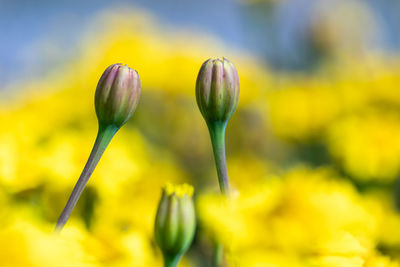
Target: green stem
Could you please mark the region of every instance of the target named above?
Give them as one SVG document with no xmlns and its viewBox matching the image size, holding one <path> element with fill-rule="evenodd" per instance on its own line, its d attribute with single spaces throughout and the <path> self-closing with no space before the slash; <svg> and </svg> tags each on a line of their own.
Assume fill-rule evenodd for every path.
<svg viewBox="0 0 400 267">
<path fill-rule="evenodd" d="M 225 135 L 226 123 L 216 122 L 218 123 L 208 124 L 214 155 L 215 162 L 217 171 L 219 184 L 221 192 L 224 196 L 229 197 L 230 193 L 229 180 L 228 178 L 227 167 L 225 149 Z M 214 251 L 212 266 L 217 267 L 221 266 L 223 258 L 223 248 L 222 244 L 216 244 Z"/>
<path fill-rule="evenodd" d="M 217 122 L 217 123 L 208 124 L 214 155 L 218 178 L 221 193 L 227 196 L 229 195 L 229 183 L 227 169 L 225 150 L 225 135 L 226 123 Z"/>
<path fill-rule="evenodd" d="M 175 256 L 175 257 L 164 254 L 163 256 L 164 260 L 164 267 L 177 267 L 180 259 L 180 255 Z"/>
<path fill-rule="evenodd" d="M 88 160 L 73 190 L 64 209 L 61 214 L 58 220 L 55 228 L 55 232 L 61 231 L 67 221 L 79 198 L 90 177 L 93 172 L 106 148 L 117 131 L 118 129 L 115 125 L 110 125 L 105 127 L 99 126 L 98 132 L 96 140 Z"/>
<path fill-rule="evenodd" d="M 212 263 L 212 267 L 217 267 L 221 266 L 223 258 L 223 248 L 222 244 L 216 244 L 214 250 L 213 260 Z"/>
</svg>

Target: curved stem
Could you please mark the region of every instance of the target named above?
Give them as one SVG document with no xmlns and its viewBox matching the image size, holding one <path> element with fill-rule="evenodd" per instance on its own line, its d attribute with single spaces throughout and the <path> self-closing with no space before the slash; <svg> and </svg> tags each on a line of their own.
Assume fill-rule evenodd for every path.
<svg viewBox="0 0 400 267">
<path fill-rule="evenodd" d="M 164 267 L 177 267 L 179 262 L 180 257 L 179 255 L 174 257 L 164 254 L 163 256 L 164 260 Z"/>
<path fill-rule="evenodd" d="M 55 232 L 61 231 L 67 221 L 79 198 L 90 177 L 93 172 L 106 148 L 117 131 L 119 129 L 115 126 L 112 125 L 104 127 L 99 126 L 97 137 L 88 160 L 73 190 L 64 209 L 61 214 L 58 220 L 55 228 Z"/>
<path fill-rule="evenodd" d="M 227 196 L 229 195 L 229 183 L 227 169 L 225 150 L 225 135 L 226 123 L 216 122 L 218 123 L 208 124 L 214 155 L 215 162 L 217 171 L 219 184 L 221 193 Z"/>
</svg>

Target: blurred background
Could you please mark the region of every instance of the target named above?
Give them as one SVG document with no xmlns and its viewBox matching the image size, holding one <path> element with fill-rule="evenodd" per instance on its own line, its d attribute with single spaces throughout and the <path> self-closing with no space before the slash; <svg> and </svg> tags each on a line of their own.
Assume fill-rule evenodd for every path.
<svg viewBox="0 0 400 267">
<path fill-rule="evenodd" d="M 92 1 L 0 0 L 0 32 L 4 38 L 0 45 L 0 245 L 0 266 L 162 266 L 161 253 L 154 244 L 153 225 L 161 188 L 166 182 L 194 184 L 199 224 L 194 244 L 182 262 L 182 266 L 209 266 L 214 242 L 222 242 L 226 247 L 226 266 L 368 266 L 400 266 L 400 184 L 398 180 L 400 165 L 400 2 L 396 0 L 320 0 L 155 1 Z M 87 159 L 97 132 L 97 122 L 94 110 L 94 92 L 99 78 L 106 67 L 118 61 L 138 70 L 142 83 L 142 95 L 134 116 L 117 134 L 101 160 L 65 229 L 60 236 L 51 235 L 52 229 Z M 196 104 L 194 89 L 198 69 L 206 59 L 223 55 L 237 66 L 241 83 L 241 94 L 238 107 L 227 128 L 227 148 L 228 170 L 235 196 L 229 208 L 219 205 L 217 180 L 208 132 Z"/>
<path fill-rule="evenodd" d="M 231 47 L 250 52 L 255 56 L 262 59 L 272 67 L 278 69 L 292 69 L 301 71 L 312 67 L 323 49 L 328 49 L 328 40 L 318 40 L 319 30 L 321 35 L 325 30 L 317 28 L 328 27 L 331 32 L 324 37 L 340 46 L 360 45 L 364 48 L 390 52 L 398 52 L 400 45 L 398 30 L 400 22 L 398 15 L 399 3 L 395 0 L 381 1 L 377 0 L 355 1 L 334 1 L 313 1 L 309 0 L 289 1 L 268 1 L 250 0 L 234 1 L 224 0 L 215 2 L 210 0 L 200 1 L 159 1 L 155 0 L 145 1 L 101 1 L 62 1 L 56 2 L 43 0 L 37 1 L 13 1 L 1 0 L 1 33 L 8 37 L 1 45 L 1 74 L 0 79 L 2 83 L 15 79 L 22 74 L 32 76 L 48 71 L 56 64 L 62 63 L 76 55 L 81 38 L 87 33 L 93 20 L 98 14 L 112 10 L 128 8 L 141 12 L 145 12 L 155 17 L 165 30 L 176 31 L 185 30 L 195 30 L 216 37 Z"/>
</svg>

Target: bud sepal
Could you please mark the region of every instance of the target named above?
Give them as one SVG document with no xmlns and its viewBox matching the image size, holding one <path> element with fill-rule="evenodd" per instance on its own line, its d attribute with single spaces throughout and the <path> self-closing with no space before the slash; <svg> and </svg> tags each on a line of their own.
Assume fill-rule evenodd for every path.
<svg viewBox="0 0 400 267">
<path fill-rule="evenodd" d="M 219 122 L 226 123 L 232 116 L 235 111 L 238 104 L 240 89 L 239 79 L 237 71 L 233 63 L 225 58 L 220 59 L 209 59 L 202 64 L 196 82 L 196 100 L 201 113 L 208 124 Z"/>
<path fill-rule="evenodd" d="M 136 70 L 132 69 L 125 65 L 118 63 L 110 66 L 105 70 L 98 83 L 95 95 L 95 108 L 97 117 L 100 125 L 114 125 L 119 128 L 126 123 L 133 114 L 137 106 L 139 100 L 141 88 L 139 75 Z"/>
</svg>

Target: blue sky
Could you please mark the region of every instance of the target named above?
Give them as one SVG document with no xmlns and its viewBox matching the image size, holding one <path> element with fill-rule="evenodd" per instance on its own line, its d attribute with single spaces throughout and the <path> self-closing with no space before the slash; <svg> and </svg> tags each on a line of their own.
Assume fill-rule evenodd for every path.
<svg viewBox="0 0 400 267">
<path fill-rule="evenodd" d="M 111 1 L 107 0 L 84 0 L 55 1 L 47 0 L 0 0 L 0 31 L 2 38 L 0 45 L 0 85 L 17 79 L 20 75 L 33 76 L 57 63 L 57 60 L 63 60 L 74 53 L 77 41 L 85 24 L 89 23 L 98 12 L 118 6 L 129 5 L 147 10 L 172 27 L 193 27 L 210 33 L 237 48 L 250 51 L 258 56 L 264 57 L 272 66 L 275 61 L 287 60 L 290 64 L 292 58 L 301 55 L 301 50 L 296 49 L 299 36 L 299 30 L 307 21 L 313 0 L 286 0 L 272 14 L 267 7 L 255 9 L 232 0 L 204 0 L 200 1 L 182 0 L 171 0 L 167 1 L 151 0 Z M 383 38 L 382 45 L 385 49 L 398 50 L 400 46 L 400 0 L 368 0 L 374 13 L 378 19 Z M 39 54 L 35 52 L 41 40 L 52 40 L 55 50 L 63 51 L 63 58 L 54 57 L 54 62 L 43 62 Z"/>
</svg>

